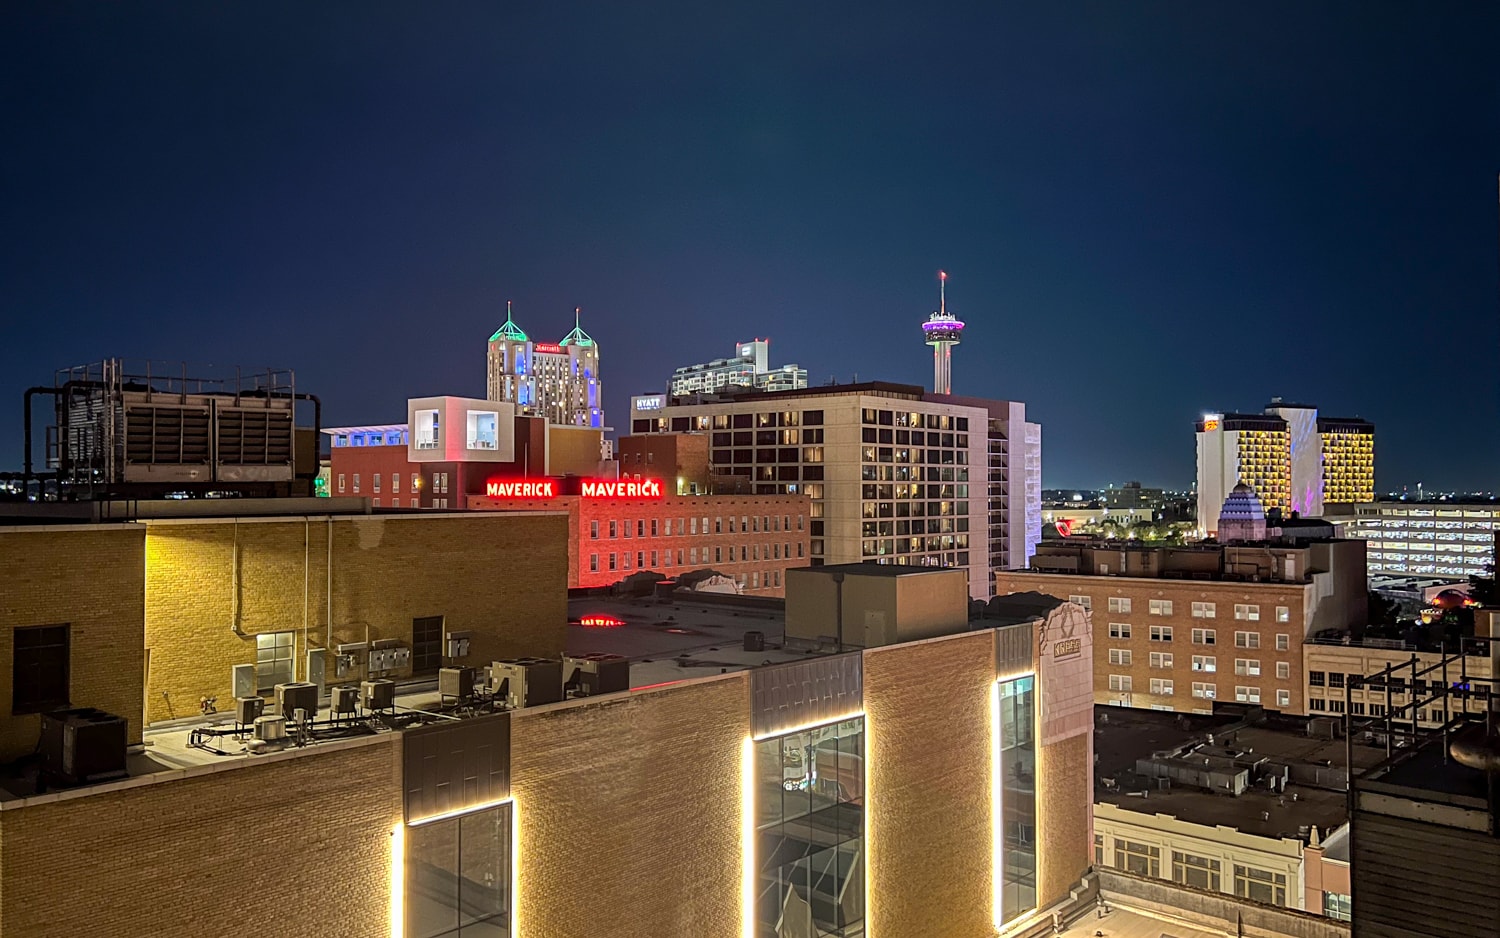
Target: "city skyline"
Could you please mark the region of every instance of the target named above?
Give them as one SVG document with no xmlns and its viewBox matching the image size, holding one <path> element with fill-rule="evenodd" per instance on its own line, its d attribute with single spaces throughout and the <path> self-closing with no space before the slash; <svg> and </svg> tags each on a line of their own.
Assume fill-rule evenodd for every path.
<svg viewBox="0 0 1500 938">
<path fill-rule="evenodd" d="M 1222 407 L 1302 398 L 1379 425 L 1378 488 L 1492 489 L 1500 443 L 1471 431 L 1500 419 L 1487 364 L 1496 341 L 1496 85 L 1487 60 L 1496 11 L 1280 9 L 962 10 L 921 17 L 886 7 L 853 19 L 833 10 L 763 9 L 759 14 L 467 9 L 412 36 L 396 8 L 373 6 L 355 23 L 328 11 L 110 11 L 13 13 L 5 40 L 8 128 L 3 311 L 14 332 L 0 353 L 3 468 L 20 466 L 20 394 L 59 367 L 109 356 L 292 367 L 335 426 L 387 419 L 409 396 L 484 393 L 481 342 L 503 319 L 507 299 L 538 334 L 561 334 L 579 305 L 601 347 L 607 413 L 624 414 L 630 395 L 659 390 L 675 366 L 714 359 L 747 335 L 770 336 L 777 359 L 803 364 L 813 385 L 862 377 L 930 386 L 931 369 L 914 324 L 933 309 L 933 272 L 946 269 L 968 332 L 952 358 L 955 393 L 1027 401 L 1047 432 L 1046 486 L 1097 486 L 1110 478 L 1186 488 L 1194 469 L 1185 424 Z"/>
</svg>

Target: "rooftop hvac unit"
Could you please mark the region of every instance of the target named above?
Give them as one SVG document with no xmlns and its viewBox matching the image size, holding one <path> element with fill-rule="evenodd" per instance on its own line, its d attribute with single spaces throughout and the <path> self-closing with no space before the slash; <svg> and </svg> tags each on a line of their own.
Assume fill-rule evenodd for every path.
<svg viewBox="0 0 1500 938">
<path fill-rule="evenodd" d="M 292 718 L 298 710 L 306 711 L 309 718 L 317 717 L 319 693 L 317 684 L 305 682 L 294 682 L 275 685 L 275 694 L 280 714 L 287 718 Z"/>
<path fill-rule="evenodd" d="M 264 708 L 264 699 L 258 696 L 244 696 L 236 698 L 235 710 L 236 716 L 236 723 L 242 726 L 247 726 L 253 724 L 257 718 L 262 715 Z"/>
<path fill-rule="evenodd" d="M 394 709 L 395 685 L 393 681 L 382 679 L 360 682 L 360 705 L 366 710 L 377 711 Z"/>
<path fill-rule="evenodd" d="M 438 686 L 441 702 L 451 698 L 462 702 L 471 699 L 474 693 L 476 669 L 469 667 L 446 667 L 440 669 Z"/>
<path fill-rule="evenodd" d="M 743 639 L 743 650 L 749 652 L 760 652 L 764 651 L 765 645 L 765 636 L 763 631 L 755 630 L 745 632 Z"/>
<path fill-rule="evenodd" d="M 254 719 L 254 738 L 263 742 L 272 742 L 286 739 L 286 717 L 279 715 L 265 715 Z"/>
<path fill-rule="evenodd" d="M 127 721 L 123 718 L 92 708 L 78 708 L 42 714 L 40 739 L 43 775 L 63 784 L 82 784 L 126 776 Z"/>
<path fill-rule="evenodd" d="M 491 666 L 491 677 L 496 697 L 512 709 L 556 702 L 562 700 L 562 664 L 560 660 L 531 657 L 498 660 Z"/>
<path fill-rule="evenodd" d="M 330 696 L 330 710 L 333 715 L 347 715 L 355 713 L 359 695 L 356 687 L 344 685 L 332 688 Z"/>
<path fill-rule="evenodd" d="M 623 656 L 612 654 L 594 653 L 574 656 L 565 656 L 563 669 L 565 676 L 564 693 L 579 696 L 589 696 L 630 690 L 629 660 Z"/>
</svg>

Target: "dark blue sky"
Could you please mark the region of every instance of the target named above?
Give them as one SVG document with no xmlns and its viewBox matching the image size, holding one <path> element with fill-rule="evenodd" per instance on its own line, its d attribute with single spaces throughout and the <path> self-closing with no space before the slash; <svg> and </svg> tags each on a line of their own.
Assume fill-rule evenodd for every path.
<svg viewBox="0 0 1500 938">
<path fill-rule="evenodd" d="M 1376 421 L 1379 484 L 1495 488 L 1499 426 L 1496 173 L 1500 170 L 1500 6 L 1487 3 L 1105 3 L 745 4 L 738 14 L 711 4 L 7 4 L 0 11 L 0 322 L 0 466 L 20 464 L 21 391 L 61 366 L 109 356 L 290 366 L 336 424 L 401 420 L 406 396 L 484 392 L 484 342 L 513 298 L 519 323 L 535 336 L 561 338 L 577 305 L 601 349 L 611 423 L 624 427 L 627 395 L 660 388 L 673 366 L 726 354 L 740 338 L 771 336 L 775 359 L 805 364 L 819 384 L 833 375 L 931 383 L 931 362 L 917 326 L 935 304 L 935 270 L 950 270 L 950 304 L 970 326 L 954 362 L 956 392 L 1022 399 L 1043 424 L 1046 485 L 1187 484 L 1194 474 L 1192 422 L 1204 409 L 1255 410 L 1276 394 Z"/>
</svg>

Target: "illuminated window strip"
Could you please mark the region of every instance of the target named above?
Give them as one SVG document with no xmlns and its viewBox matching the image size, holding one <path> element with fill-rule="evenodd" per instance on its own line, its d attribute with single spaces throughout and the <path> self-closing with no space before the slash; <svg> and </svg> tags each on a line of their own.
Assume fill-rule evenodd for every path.
<svg viewBox="0 0 1500 938">
<path fill-rule="evenodd" d="M 519 861 L 520 827 L 519 813 L 514 798 L 505 798 L 427 817 L 408 824 L 397 823 L 392 829 L 389 914 L 391 938 L 405 938 L 404 916 L 405 870 L 405 830 L 444 820 L 448 820 L 504 806 L 509 806 L 510 864 L 510 892 L 508 897 L 509 927 L 511 936 L 519 936 Z M 748 932 L 746 938 L 754 938 Z"/>
<path fill-rule="evenodd" d="M 755 901 L 757 883 L 754 859 L 755 831 L 754 820 L 755 760 L 755 743 L 831 725 L 858 718 L 862 720 L 865 752 L 865 765 L 862 771 L 862 844 L 864 879 L 864 918 L 867 928 L 872 916 L 871 909 L 872 894 L 871 882 L 869 806 L 870 790 L 869 768 L 871 749 L 870 721 L 863 710 L 835 718 L 822 720 L 746 738 L 742 751 L 741 780 L 742 938 L 756 938 Z M 998 714 L 998 696 L 995 709 Z"/>
<path fill-rule="evenodd" d="M 778 729 L 750 737 L 753 742 L 760 742 L 765 740 L 796 733 L 855 719 L 866 719 L 866 713 L 861 710 L 837 717 L 825 719 L 821 718 L 808 723 L 782 729 Z"/>
<path fill-rule="evenodd" d="M 1027 677 L 1036 680 L 1036 672 L 1032 670 L 997 677 L 993 683 L 991 695 L 991 727 L 992 873 L 992 924 L 997 932 L 1004 932 L 1004 837 L 1001 721 L 1001 685 Z M 1040 750 L 1039 707 L 1033 705 L 1033 736 Z M 1013 926 L 1018 925 L 1037 912 L 1034 908 L 1017 916 Z M 1040 691 L 1034 684 L 1032 693 L 1036 694 Z M 1038 751 L 1038 773 L 1040 765 L 1040 752 Z"/>
<path fill-rule="evenodd" d="M 509 797 L 449 811 L 407 822 L 406 827 L 413 828 L 436 822 L 483 811 L 513 803 L 514 799 Z"/>
</svg>

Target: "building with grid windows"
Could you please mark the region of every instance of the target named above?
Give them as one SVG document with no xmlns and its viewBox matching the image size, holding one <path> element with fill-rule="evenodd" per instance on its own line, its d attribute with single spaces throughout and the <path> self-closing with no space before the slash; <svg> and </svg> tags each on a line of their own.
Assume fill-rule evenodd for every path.
<svg viewBox="0 0 1500 938">
<path fill-rule="evenodd" d="M 1170 882 L 1196 890 L 1348 922 L 1351 916 L 1350 862 L 1345 741 L 1308 731 L 1313 722 L 1265 713 L 1254 707 L 1225 706 L 1213 715 L 1191 716 L 1100 709 L 1096 715 L 1096 744 L 1099 754 L 1095 782 L 1094 835 L 1096 867 Z M 1369 768 L 1384 758 L 1384 750 L 1362 745 L 1353 755 L 1358 765 Z M 1328 934 L 1324 931 L 1299 930 L 1276 934 Z"/>
<path fill-rule="evenodd" d="M 1491 574 L 1495 557 L 1495 533 L 1500 524 L 1500 502 L 1424 502 L 1384 501 L 1329 505 L 1324 518 L 1337 524 L 1343 536 L 1365 540 L 1368 546 L 1369 569 L 1372 574 L 1422 574 L 1453 577 Z"/>
<path fill-rule="evenodd" d="M 1361 419 L 1319 417 L 1318 424 L 1322 452 L 1323 498 L 1325 507 L 1331 503 L 1368 503 L 1375 500 L 1374 458 L 1374 425 Z"/>
<path fill-rule="evenodd" d="M 515 324 L 508 303 L 506 320 L 489 339 L 487 358 L 487 395 L 489 400 L 512 403 L 521 414 L 542 416 L 548 423 L 600 429 L 605 428 L 599 348 L 594 339 L 582 330 L 575 309 L 575 327 L 557 343 L 536 342 Z"/>
<path fill-rule="evenodd" d="M 1200 526 L 1208 536 L 1214 536 L 1219 508 L 1238 483 L 1249 485 L 1259 497 L 1265 509 L 1288 517 L 1293 511 L 1304 517 L 1321 516 L 1328 501 L 1369 502 L 1374 500 L 1374 425 L 1359 418 L 1322 417 L 1313 406 L 1287 403 L 1276 398 L 1259 414 L 1209 414 L 1196 423 L 1198 516 Z"/>
<path fill-rule="evenodd" d="M 1070 600 L 1091 611 L 1096 625 L 1094 693 L 1096 704 L 1202 713 L 1212 712 L 1216 701 L 1256 704 L 1291 714 L 1307 714 L 1302 647 L 1307 638 L 1327 629 L 1348 629 L 1365 625 L 1368 601 L 1362 543 L 1352 539 L 1169 548 L 1072 538 L 1045 542 L 1031 560 L 1031 571 L 996 572 L 997 595 L 1032 591 Z"/>
<path fill-rule="evenodd" d="M 674 371 L 669 384 L 669 395 L 676 396 L 699 393 L 716 393 L 726 388 L 737 387 L 772 391 L 800 389 L 807 387 L 807 370 L 795 364 L 789 364 L 772 368 L 769 363 L 769 339 L 756 338 L 750 341 L 738 343 L 734 357 L 679 367 Z"/>
<path fill-rule="evenodd" d="M 775 392 L 743 392 L 675 398 L 665 402 L 657 395 L 632 399 L 632 434 L 708 432 L 712 471 L 721 476 L 738 476 L 758 494 L 804 494 L 811 499 L 810 559 L 813 565 L 868 561 L 925 566 L 954 566 L 968 570 L 971 597 L 990 596 L 990 570 L 1023 568 L 1040 538 L 1040 426 L 1025 420 L 1025 404 L 930 394 L 919 387 L 878 382 Z"/>
</svg>

